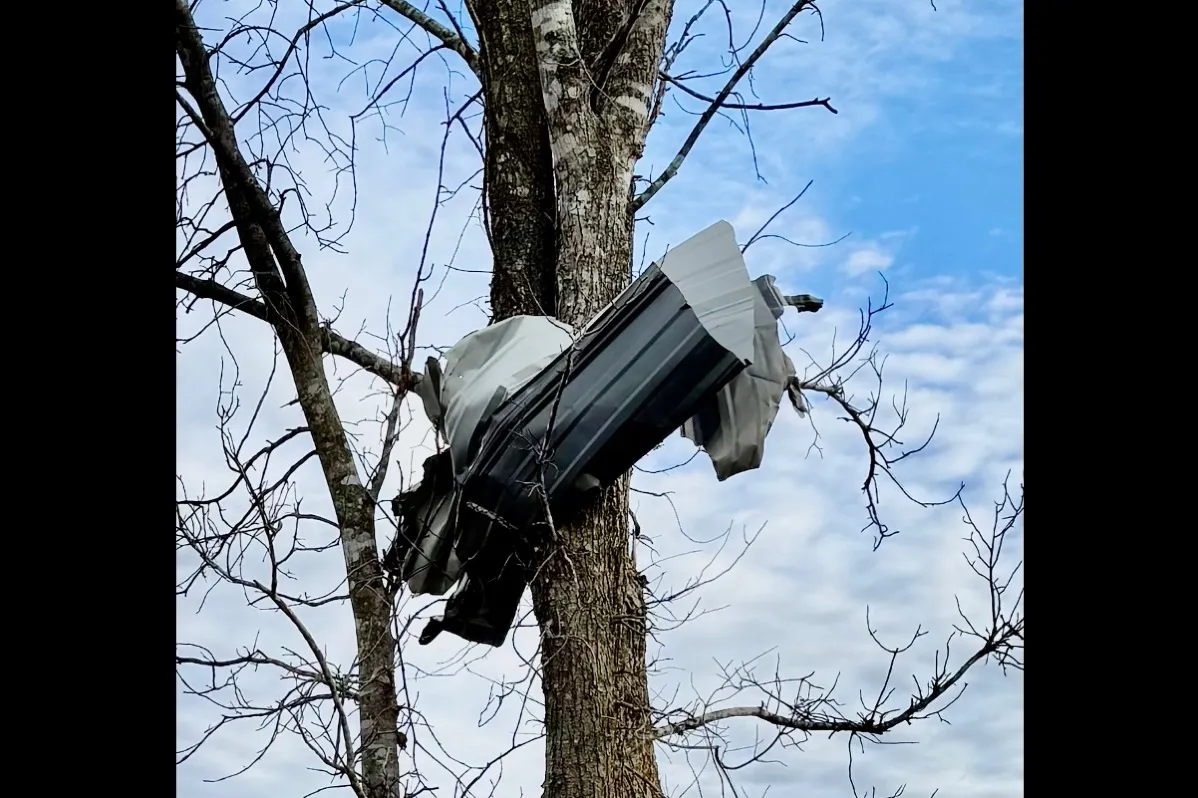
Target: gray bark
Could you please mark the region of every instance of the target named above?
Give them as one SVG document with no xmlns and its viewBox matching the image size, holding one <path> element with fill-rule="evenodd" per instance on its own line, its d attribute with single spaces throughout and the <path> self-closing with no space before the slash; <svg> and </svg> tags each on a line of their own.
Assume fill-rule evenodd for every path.
<svg viewBox="0 0 1198 798">
<path fill-rule="evenodd" d="M 630 207 L 633 167 L 643 151 L 651 93 L 672 5 L 668 0 L 547 0 L 528 2 L 507 0 L 480 14 L 483 61 L 491 66 L 537 64 L 537 75 L 506 73 L 506 79 L 520 82 L 498 94 L 491 83 L 488 104 L 500 99 L 509 127 L 498 129 L 487 145 L 500 148 L 488 160 L 487 184 L 492 213 L 512 240 L 526 242 L 521 250 L 496 242 L 492 302 L 497 319 L 516 313 L 550 314 L 579 327 L 610 302 L 630 280 L 633 224 Z M 645 602 L 628 529 L 627 478 L 600 496 L 574 523 L 558 529 L 531 588 L 541 635 L 542 684 L 546 706 L 545 794 L 546 798 L 655 798 L 661 795 L 651 729 L 645 654 Z M 505 170 L 513 140 L 526 152 L 536 152 L 538 169 Z M 502 215 L 501 208 L 514 209 L 513 198 L 524 198 L 528 205 L 516 215 Z M 543 223 L 551 212 L 555 237 L 547 247 Z M 530 96 L 529 79 L 536 77 L 536 96 Z M 551 171 L 545 169 L 547 146 Z"/>
<path fill-rule="evenodd" d="M 491 303 L 495 321 L 519 314 L 555 315 L 556 289 L 552 267 L 556 242 L 552 157 L 541 94 L 527 0 L 494 0 L 475 4 L 480 41 L 486 141 L 484 180 L 489 225 L 488 230 L 495 265 L 491 289 Z"/>
</svg>

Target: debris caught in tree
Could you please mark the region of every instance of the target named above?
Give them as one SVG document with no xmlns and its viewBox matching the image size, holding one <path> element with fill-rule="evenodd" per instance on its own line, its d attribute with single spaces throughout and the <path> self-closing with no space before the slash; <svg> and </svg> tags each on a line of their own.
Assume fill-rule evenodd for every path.
<svg viewBox="0 0 1198 798">
<path fill-rule="evenodd" d="M 817 312 L 823 301 L 808 295 L 784 296 L 769 274 L 751 281 L 731 225 L 720 221 L 670 251 L 650 267 L 580 332 L 548 316 L 516 316 L 468 335 L 446 353 L 444 369 L 431 357 L 418 389 L 427 415 L 447 448 L 424 461 L 422 482 L 393 501 L 400 532 L 384 556 L 384 565 L 414 593 L 441 595 L 457 584 L 442 617 L 430 620 L 419 640 L 424 645 L 445 630 L 471 642 L 499 646 L 505 640 L 533 568 L 557 524 L 568 522 L 592 493 L 612 483 L 676 430 L 709 453 L 719 481 L 761 465 L 766 437 L 785 393 L 800 413 L 806 409 L 790 358 L 782 351 L 776 324 L 786 306 Z"/>
</svg>

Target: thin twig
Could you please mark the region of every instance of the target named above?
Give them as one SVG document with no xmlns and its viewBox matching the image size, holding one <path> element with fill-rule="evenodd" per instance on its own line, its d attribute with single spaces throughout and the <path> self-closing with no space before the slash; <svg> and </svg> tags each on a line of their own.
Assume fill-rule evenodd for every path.
<svg viewBox="0 0 1198 798">
<path fill-rule="evenodd" d="M 631 202 L 631 212 L 635 213 L 645 204 L 674 176 L 705 129 L 735 89 L 738 83 L 781 35 L 793 19 L 805 8 L 812 5 L 811 0 L 798 0 L 779 21 L 772 30 L 733 74 L 723 88 L 703 113 L 673 160 L 662 174 Z"/>
</svg>

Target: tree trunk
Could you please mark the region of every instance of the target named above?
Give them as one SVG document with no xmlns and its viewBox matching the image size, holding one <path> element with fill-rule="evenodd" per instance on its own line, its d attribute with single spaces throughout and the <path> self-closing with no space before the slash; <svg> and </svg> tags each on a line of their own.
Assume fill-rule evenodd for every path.
<svg viewBox="0 0 1198 798">
<path fill-rule="evenodd" d="M 573 524 L 557 530 L 557 542 L 532 586 L 535 612 L 541 628 L 541 662 L 547 726 L 544 798 L 660 798 L 659 778 L 651 737 L 645 651 L 645 602 L 629 539 L 627 477 L 611 488 Z"/>
<path fill-rule="evenodd" d="M 488 107 L 488 186 L 495 260 L 491 299 L 496 321 L 516 313 L 551 314 L 579 328 L 629 284 L 634 226 L 630 206 L 633 167 L 643 151 L 651 95 L 672 5 L 671 0 L 533 0 L 530 26 L 527 0 L 504 0 L 479 13 Z M 627 477 L 623 477 L 570 524 L 558 529 L 531 587 L 541 635 L 541 663 L 547 727 L 544 798 L 661 798 L 652 740 L 646 664 L 645 602 L 629 532 Z M 507 87 L 500 80 L 527 81 L 513 67 L 528 62 L 539 64 L 539 85 L 531 96 L 526 85 Z M 552 212 L 556 233 L 551 247 L 545 247 L 544 215 Z M 552 164 L 552 172 L 527 166 Z M 542 159 L 546 143 L 552 159 Z M 521 168 L 503 170 L 515 161 Z"/>
<path fill-rule="evenodd" d="M 556 307 L 556 288 L 553 268 L 556 229 L 552 160 L 539 81 L 532 29 L 529 23 L 528 0 L 491 0 L 475 4 L 480 41 L 480 78 L 483 84 L 486 143 L 484 177 L 486 191 L 488 232 L 495 264 L 491 288 L 492 314 L 496 321 L 515 315 L 553 315 Z"/>
</svg>

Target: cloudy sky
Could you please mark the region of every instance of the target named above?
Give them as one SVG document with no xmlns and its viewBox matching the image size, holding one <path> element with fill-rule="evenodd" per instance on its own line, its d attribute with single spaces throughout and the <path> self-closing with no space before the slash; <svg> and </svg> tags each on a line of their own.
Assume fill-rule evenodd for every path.
<svg viewBox="0 0 1198 798">
<path fill-rule="evenodd" d="M 751 117 L 759 180 L 741 117 L 715 120 L 673 181 L 645 207 L 637 244 L 649 259 L 715 221 L 727 218 L 742 241 L 809 182 L 813 185 L 769 230 L 797 243 L 757 242 L 746 256 L 751 275 L 773 273 L 788 292 L 816 293 L 828 302 L 821 314 L 785 318 L 796 364 L 821 360 L 856 331 L 858 309 L 889 285 L 894 307 L 878 320 L 875 339 L 886 354 L 886 390 L 908 396 L 908 441 L 918 441 L 939 417 L 939 432 L 929 449 L 900 467 L 905 486 L 920 499 L 946 498 L 962 483 L 975 518 L 987 517 L 1009 471 L 1015 491 L 1022 480 L 1023 340 L 1022 217 L 1022 5 L 1014 0 L 866 0 L 827 0 L 822 42 L 818 20 L 803 16 L 758 69 L 749 102 L 778 103 L 830 96 L 836 116 L 817 107 Z M 865 610 L 884 641 L 896 643 L 920 626 L 930 633 L 897 663 L 899 689 L 927 680 L 961 603 L 968 611 L 989 604 L 986 586 L 966 567 L 960 507 L 919 509 L 892 490 L 882 494 L 884 518 L 901 532 L 874 551 L 860 488 L 867 464 L 861 438 L 830 406 L 816 401 L 809 421 L 782 408 L 760 469 L 718 483 L 706 458 L 656 475 L 691 456 L 690 443 L 674 437 L 640 464 L 633 506 L 652 545 L 639 553 L 655 592 L 665 593 L 741 559 L 726 575 L 697 593 L 701 617 L 658 635 L 652 689 L 659 708 L 688 706 L 720 685 L 721 669 L 755 658 L 759 674 L 812 677 L 853 710 L 859 693 L 877 694 L 889 661 L 866 633 Z M 388 331 L 402 329 L 438 183 L 461 185 L 480 167 L 468 141 L 451 137 L 443 167 L 438 162 L 446 99 L 459 102 L 477 88 L 452 59 L 428 58 L 403 105 L 406 83 L 393 88 L 384 127 L 376 114 L 347 121 L 427 43 L 389 13 L 390 23 L 346 18 L 312 41 L 309 70 L 329 130 L 357 143 L 356 214 L 337 251 L 298 239 L 321 312 L 344 334 L 382 352 Z M 495 712 L 491 696 L 525 673 L 521 661 L 536 649 L 535 629 L 521 628 L 498 650 L 465 649 L 447 635 L 425 648 L 401 638 L 408 696 L 429 725 L 417 734 L 415 764 L 440 797 L 461 794 L 450 772 L 481 766 L 513 744 L 536 735 L 538 689 L 523 708 L 510 699 Z M 970 672 L 966 694 L 945 715 L 895 732 L 908 745 L 870 746 L 853 758 L 855 784 L 887 794 L 906 783 L 906 795 L 1003 798 L 1022 794 L 1022 677 L 988 665 Z M 261 322 L 229 316 L 194 341 L 177 345 L 177 472 L 189 495 L 218 493 L 231 483 L 216 414 L 235 379 L 241 404 L 229 427 L 248 453 L 303 423 L 284 367 L 271 378 L 275 346 Z M 303 796 L 329 783 L 302 742 L 284 736 L 243 776 L 213 782 L 250 764 L 269 740 L 270 729 L 248 719 L 220 729 L 176 771 L 182 798 Z M 477 195 L 467 187 L 439 210 L 425 264 L 435 272 L 420 323 L 420 346 L 446 347 L 487 321 L 476 300 L 486 294 L 489 259 L 485 237 L 471 216 Z M 248 647 L 289 662 L 305 645 L 287 619 L 248 604 L 239 588 L 206 583 L 177 601 L 178 655 L 195 643 L 227 658 Z M 820 739 L 777 751 L 737 775 L 744 795 L 851 796 L 844 739 Z M 376 461 L 387 399 L 379 384 L 330 362 L 341 411 L 369 468 Z M 316 131 L 289 156 L 310 190 L 309 205 L 348 220 L 351 183 L 335 172 Z M 348 668 L 354 654 L 349 606 L 336 600 L 300 615 L 331 661 Z M 637 173 L 658 174 L 688 134 L 698 102 L 669 100 Z M 345 566 L 337 549 L 297 555 L 288 591 L 315 596 L 341 589 Z M 534 740 L 487 773 L 482 784 L 502 775 L 498 796 L 539 795 L 543 749 Z M 699 756 L 659 749 L 667 795 L 718 794 L 718 782 Z M 383 495 L 395 495 L 430 449 L 426 423 L 408 408 Z M 176 749 L 194 744 L 223 712 L 178 680 Z M 721 69 L 722 22 L 715 15 L 674 71 L 714 72 Z M 310 459 L 290 477 L 305 513 L 332 515 L 318 469 Z M 251 704 L 277 703 L 291 686 L 265 668 L 240 676 L 240 690 Z M 211 42 L 250 4 L 206 2 L 196 14 Z M 302 436 L 279 450 L 263 479 L 275 482 L 309 450 Z M 400 615 L 417 633 L 440 603 L 423 597 L 405 602 Z M 188 338 L 212 319 L 210 305 L 178 316 L 178 338 Z M 745 718 L 727 724 L 734 748 L 770 731 Z M 298 533 L 310 547 L 329 542 L 331 529 L 305 521 Z M 304 4 L 282 2 L 280 29 L 303 24 Z M 748 5 L 733 16 L 739 43 L 752 29 L 758 13 Z M 224 73 L 231 90 L 248 97 L 261 78 Z M 679 1 L 674 31 L 702 4 Z M 764 17 L 767 30 L 787 5 L 770 0 Z M 263 578 L 260 556 L 249 552 L 244 573 Z M 1010 543 L 1011 566 L 1022 556 L 1021 524 Z M 176 559 L 180 580 L 195 568 L 194 554 Z M 193 689 L 210 678 L 194 669 L 181 671 Z M 237 492 L 226 503 L 234 518 L 247 504 Z M 745 692 L 728 703 L 756 704 L 761 696 Z M 731 528 L 729 544 L 706 543 Z M 699 90 L 718 92 L 718 76 Z"/>
</svg>

